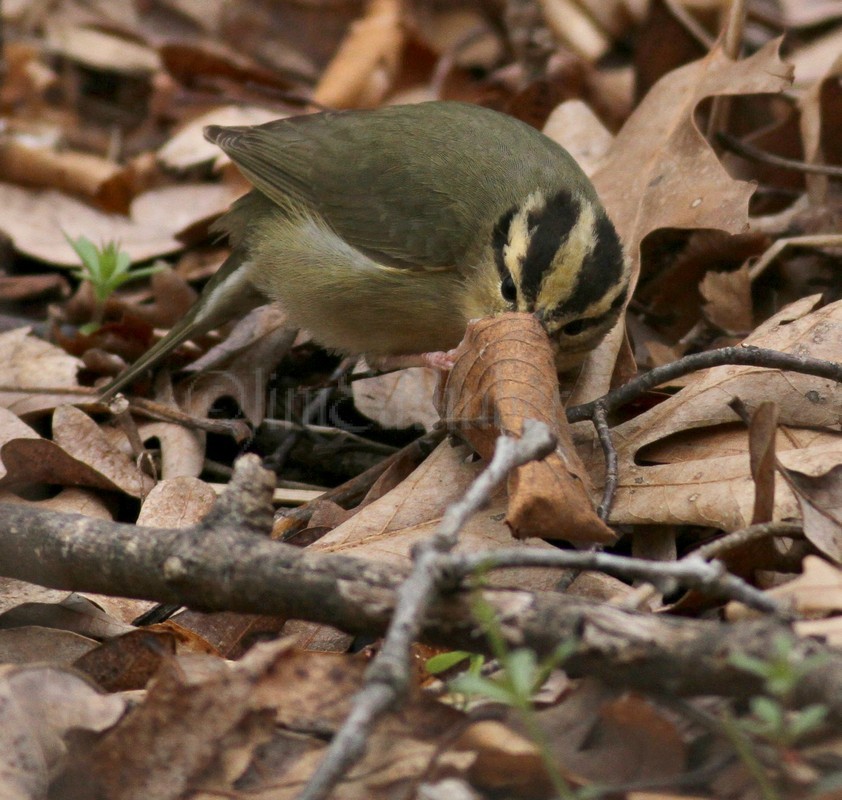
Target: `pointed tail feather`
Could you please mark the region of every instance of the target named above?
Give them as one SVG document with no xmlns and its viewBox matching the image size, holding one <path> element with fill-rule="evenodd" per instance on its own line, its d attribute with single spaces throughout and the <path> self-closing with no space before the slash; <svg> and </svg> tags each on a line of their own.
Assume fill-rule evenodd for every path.
<svg viewBox="0 0 842 800">
<path fill-rule="evenodd" d="M 266 302 L 266 298 L 259 294 L 249 282 L 246 269 L 241 269 L 245 263 L 245 257 L 242 251 L 236 249 L 208 283 L 198 301 L 186 316 L 164 337 L 134 363 L 102 389 L 99 399 L 107 400 L 131 383 L 146 370 L 155 366 L 184 341 L 205 334 L 236 316 L 241 315 Z"/>
<path fill-rule="evenodd" d="M 100 401 L 108 401 L 116 394 L 134 381 L 147 370 L 156 365 L 178 346 L 195 335 L 199 335 L 203 332 L 198 330 L 191 320 L 185 319 L 154 345 L 135 362 L 105 386 L 100 393 Z"/>
</svg>

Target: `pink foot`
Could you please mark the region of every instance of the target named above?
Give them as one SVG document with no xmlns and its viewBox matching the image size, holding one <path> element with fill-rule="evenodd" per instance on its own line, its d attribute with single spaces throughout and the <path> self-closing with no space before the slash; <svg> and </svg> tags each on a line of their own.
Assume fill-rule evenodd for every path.
<svg viewBox="0 0 842 800">
<path fill-rule="evenodd" d="M 456 350 L 445 351 L 436 351 L 418 354 L 391 356 L 367 357 L 366 361 L 371 368 L 382 371 L 389 371 L 417 367 L 424 367 L 448 371 L 452 368 L 455 362 Z"/>
</svg>

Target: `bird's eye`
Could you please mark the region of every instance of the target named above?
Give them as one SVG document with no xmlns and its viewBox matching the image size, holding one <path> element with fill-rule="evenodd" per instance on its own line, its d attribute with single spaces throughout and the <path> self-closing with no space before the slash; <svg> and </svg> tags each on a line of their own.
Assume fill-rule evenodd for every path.
<svg viewBox="0 0 842 800">
<path fill-rule="evenodd" d="M 500 289 L 503 299 L 509 302 L 514 302 L 517 297 L 516 287 L 512 276 L 509 274 L 502 280 Z"/>
<path fill-rule="evenodd" d="M 588 320 L 584 319 L 577 319 L 563 326 L 561 330 L 565 335 L 572 336 L 578 335 L 580 333 L 587 327 Z"/>
</svg>

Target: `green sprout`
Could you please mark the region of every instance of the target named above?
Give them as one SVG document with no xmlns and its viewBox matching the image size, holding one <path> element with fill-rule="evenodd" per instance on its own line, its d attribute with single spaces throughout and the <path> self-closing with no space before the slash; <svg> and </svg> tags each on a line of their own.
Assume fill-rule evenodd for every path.
<svg viewBox="0 0 842 800">
<path fill-rule="evenodd" d="M 751 698 L 749 705 L 752 715 L 740 721 L 743 729 L 774 746 L 785 748 L 790 747 L 822 725 L 829 711 L 825 705 L 811 705 L 798 710 L 792 709 L 792 697 L 802 679 L 811 672 L 823 665 L 826 659 L 823 655 L 797 660 L 793 656 L 792 642 L 785 636 L 779 636 L 774 640 L 771 655 L 766 659 L 760 659 L 740 653 L 732 655 L 730 661 L 735 667 L 763 679 L 764 694 Z"/>
<path fill-rule="evenodd" d="M 131 269 L 131 256 L 126 252 L 121 250 L 119 244 L 113 241 L 104 244 L 99 248 L 83 235 L 74 240 L 65 233 L 65 237 L 82 262 L 80 266 L 73 268 L 73 275 L 81 281 L 88 281 L 93 289 L 96 302 L 96 308 L 93 322 L 81 330 L 87 333 L 97 329 L 102 319 L 105 303 L 112 293 L 125 283 L 150 276 L 165 269 L 165 264 L 157 263 L 145 268 Z"/>
<path fill-rule="evenodd" d="M 563 800 L 576 800 L 587 795 L 587 791 L 577 792 L 568 784 L 555 762 L 545 734 L 535 713 L 533 697 L 549 677 L 552 671 L 560 666 L 576 649 L 576 642 L 572 640 L 563 642 L 546 659 L 539 659 L 534 651 L 527 648 L 509 649 L 499 622 L 491 606 L 483 600 L 480 593 L 475 592 L 471 610 L 485 632 L 492 653 L 501 667 L 499 676 L 487 677 L 482 675 L 483 657 L 457 650 L 437 656 L 427 661 L 427 669 L 432 673 L 441 672 L 463 661 L 469 661 L 468 671 L 449 681 L 448 688 L 455 694 L 467 697 L 480 697 L 512 707 L 520 718 L 531 739 L 538 749 L 557 796 Z"/>
<path fill-rule="evenodd" d="M 801 681 L 826 661 L 826 657 L 822 655 L 806 658 L 796 658 L 792 639 L 782 635 L 774 640 L 769 658 L 758 658 L 741 653 L 733 654 L 729 659 L 732 664 L 743 671 L 755 675 L 763 681 L 763 693 L 749 699 L 750 714 L 742 718 L 735 718 L 729 711 L 723 714 L 723 731 L 731 742 L 744 765 L 757 784 L 763 800 L 781 800 L 781 795 L 760 759 L 754 743 L 758 742 L 782 751 L 793 747 L 806 736 L 818 730 L 824 723 L 829 711 L 825 705 L 814 704 L 799 709 L 793 708 L 793 696 Z"/>
<path fill-rule="evenodd" d="M 485 661 L 484 656 L 464 651 L 450 651 L 438 654 L 428 659 L 425 664 L 426 671 L 431 675 L 437 675 L 447 671 L 464 661 L 468 661 L 468 672 L 474 674 L 478 675 Z"/>
</svg>

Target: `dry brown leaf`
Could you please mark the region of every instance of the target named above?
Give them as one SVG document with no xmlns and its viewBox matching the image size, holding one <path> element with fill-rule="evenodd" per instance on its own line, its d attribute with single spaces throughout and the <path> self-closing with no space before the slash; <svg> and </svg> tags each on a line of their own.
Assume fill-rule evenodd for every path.
<svg viewBox="0 0 842 800">
<path fill-rule="evenodd" d="M 137 521 L 138 525 L 150 527 L 175 528 L 184 528 L 196 524 L 207 515 L 216 500 L 216 493 L 208 484 L 194 477 L 180 476 L 159 481 L 145 498 Z"/>
<path fill-rule="evenodd" d="M 51 25 L 48 30 L 47 45 L 53 52 L 97 70 L 134 75 L 149 75 L 161 69 L 161 62 L 155 50 L 123 37 L 92 28 L 66 25 Z"/>
<path fill-rule="evenodd" d="M 118 695 L 103 695 L 76 673 L 60 668 L 45 666 L 26 667 L 0 667 L 0 796 L 22 800 L 46 797 L 50 778 L 57 772 L 66 753 L 64 738 L 71 729 L 101 731 L 113 725 L 124 712 L 126 701 Z"/>
<path fill-rule="evenodd" d="M 499 434 L 520 436 L 525 419 L 533 419 L 546 424 L 557 438 L 557 450 L 545 459 L 531 462 L 512 471 L 508 480 L 509 504 L 507 523 L 518 538 L 535 537 L 587 542 L 614 542 L 615 535 L 596 515 L 591 504 L 592 483 L 573 446 L 560 400 L 552 346 L 539 322 L 531 314 L 506 314 L 472 322 L 455 356 L 455 362 L 440 395 L 439 412 L 445 422 L 467 440 L 484 459 L 490 460 Z"/>
<path fill-rule="evenodd" d="M 8 610 L 24 603 L 59 603 L 67 597 L 67 591 L 50 589 L 10 578 L 0 577 L 0 613 L 4 613 Z"/>
<path fill-rule="evenodd" d="M 585 60 L 595 61 L 607 52 L 611 44 L 610 38 L 600 28 L 589 13 L 573 0 L 538 0 L 546 23 L 557 39 Z"/>
<path fill-rule="evenodd" d="M 137 225 L 150 229 L 150 233 L 157 231 L 177 237 L 196 223 L 215 218 L 228 209 L 231 203 L 241 195 L 240 191 L 224 183 L 217 184 L 199 183 L 183 183 L 178 185 L 155 188 L 140 194 L 131 202 L 130 217 Z M 123 240 L 112 234 L 111 238 L 116 239 L 123 245 Z M 134 260 L 143 260 L 138 256 L 134 256 Z M 129 248 L 121 247 L 130 252 Z"/>
<path fill-rule="evenodd" d="M 401 0 L 369 0 L 364 17 L 354 23 L 330 64 L 325 68 L 313 93 L 313 98 L 316 103 L 332 108 L 347 108 L 376 106 L 391 88 L 399 65 L 399 59 L 404 40 L 404 33 L 401 19 L 402 7 Z"/>
<path fill-rule="evenodd" d="M 17 439 L 37 439 L 41 438 L 36 431 L 26 424 L 16 415 L 7 409 L 0 407 L 0 446 L 9 441 Z"/>
<path fill-rule="evenodd" d="M 791 602 L 795 613 L 802 619 L 818 619 L 842 613 L 842 570 L 819 557 L 810 555 L 804 559 L 802 574 L 782 585 L 767 590 L 767 594 L 780 600 Z M 758 612 L 751 610 L 739 603 L 731 602 L 726 608 L 727 619 L 735 620 L 753 616 L 757 616 Z"/>
<path fill-rule="evenodd" d="M 548 793 L 550 788 L 540 754 L 534 742 L 500 722 L 492 720 L 482 720 L 469 726 L 454 745 L 454 749 L 475 753 L 475 760 L 469 771 L 471 783 L 486 789 L 509 796 L 528 790 L 542 796 L 541 787 Z"/>
<path fill-rule="evenodd" d="M 56 273 L 50 274 L 30 275 L 0 276 L 0 301 L 17 302 L 53 296 L 66 297 L 70 294 L 70 285 L 65 277 Z"/>
<path fill-rule="evenodd" d="M 779 0 L 778 4 L 783 17 L 782 24 L 787 27 L 812 27 L 836 20 L 842 17 L 842 6 L 835 0 Z"/>
<path fill-rule="evenodd" d="M 444 442 L 407 477 L 394 488 L 311 545 L 310 549 L 322 552 L 339 553 L 373 560 L 381 564 L 410 565 L 412 549 L 435 533 L 447 506 L 462 499 L 466 489 L 481 469 L 481 464 L 468 461 L 468 449 Z M 513 539 L 505 522 L 506 500 L 498 494 L 487 507 L 478 512 L 461 531 L 456 552 L 474 552 L 526 545 Z M 553 590 L 558 582 L 558 570 L 513 568 L 493 571 L 486 580 L 493 585 L 518 587 L 524 589 Z M 295 626 L 301 641 L 306 641 L 319 627 L 308 623 Z M 529 546 L 551 548 L 550 543 L 530 542 Z"/>
<path fill-rule="evenodd" d="M 203 433 L 174 423 L 152 422 L 139 425 L 138 429 L 141 440 L 147 446 L 151 446 L 152 440 L 156 440 L 161 459 L 160 478 L 164 481 L 181 477 L 197 478 L 203 469 L 205 453 L 205 438 Z M 129 445 L 124 434 L 120 432 L 126 446 Z"/>
<path fill-rule="evenodd" d="M 56 151 L 51 149 L 31 147 L 12 138 L 8 138 L 0 144 L 0 179 L 13 183 L 62 191 L 99 201 L 101 205 L 113 211 L 126 211 L 129 202 L 128 187 L 124 186 L 120 192 L 119 179 L 121 168 L 117 163 L 91 154 L 74 151 Z"/>
<path fill-rule="evenodd" d="M 191 781 L 219 758 L 241 733 L 255 746 L 266 738 L 273 725 L 269 715 L 259 713 L 262 709 L 260 702 L 255 700 L 255 689 L 263 682 L 273 680 L 273 668 L 291 650 L 288 640 L 266 644 L 257 644 L 238 664 L 230 665 L 218 658 L 207 656 L 185 656 L 164 661 L 160 672 L 141 705 L 135 708 L 114 728 L 76 756 L 57 788 L 58 797 L 80 798 L 98 794 L 116 800 L 137 796 L 139 786 L 146 797 L 175 798 L 182 795 Z M 240 762 L 240 771 L 249 762 Z"/>
<path fill-rule="evenodd" d="M 401 429 L 421 424 L 428 432 L 438 422 L 439 416 L 435 408 L 434 399 L 438 378 L 437 371 L 427 368 L 411 368 L 370 378 L 354 381 L 351 387 L 356 409 L 369 418 L 374 420 L 384 427 Z"/>
<path fill-rule="evenodd" d="M 154 487 L 154 480 L 140 471 L 134 460 L 130 458 L 113 446 L 98 424 L 83 412 L 72 406 L 64 405 L 54 411 L 52 429 L 54 442 L 72 457 L 90 466 L 127 494 L 137 497 L 144 497 Z"/>
<path fill-rule="evenodd" d="M 258 687 L 255 698 L 263 707 L 275 709 L 277 724 L 293 729 L 334 732 L 341 726 L 351 709 L 353 697 L 362 685 L 368 660 L 361 657 L 335 653 L 313 653 L 296 649 L 289 652 L 285 658 L 278 663 L 274 680 Z"/>
<path fill-rule="evenodd" d="M 267 68 L 267 61 L 241 41 L 228 45 L 217 39 L 203 37 L 190 40 L 184 37 L 176 39 L 171 38 L 158 48 L 166 73 L 180 84 L 190 86 L 200 82 L 205 85 L 215 84 L 227 87 L 226 98 L 230 103 L 242 98 L 245 103 L 252 99 L 255 93 L 252 88 L 268 89 L 280 92 L 289 91 L 291 87 L 290 79 L 280 70 Z M 290 53 L 286 60 L 291 71 L 312 72 L 312 64 Z M 268 11 L 270 21 L 278 20 L 282 11 L 281 7 L 276 7 Z M 260 33 L 267 41 L 280 45 L 273 37 L 273 32 L 267 30 Z M 255 30 L 262 27 L 252 13 L 251 25 Z M 286 54 L 282 46 L 278 46 L 276 51 L 280 54 L 279 62 Z M 230 13 L 222 16 L 230 18 Z M 225 11 L 233 9 L 229 6 Z"/>
<path fill-rule="evenodd" d="M 122 250 L 128 252 L 134 261 L 142 261 L 178 251 L 183 245 L 173 237 L 181 228 L 170 225 L 147 224 L 143 221 L 105 213 L 54 190 L 32 190 L 10 184 L 0 184 L 0 228 L 11 240 L 18 251 L 36 259 L 64 266 L 78 266 L 79 258 L 65 238 L 65 233 L 72 238 L 84 236 L 96 243 L 118 241 Z M 181 208 L 179 212 L 180 219 L 185 209 Z"/>
<path fill-rule="evenodd" d="M 707 302 L 703 308 L 705 315 L 710 322 L 724 331 L 734 335 L 742 335 L 753 329 L 750 270 L 747 263 L 734 272 L 707 272 L 698 289 Z"/>
<path fill-rule="evenodd" d="M 77 593 L 66 595 L 59 603 L 33 603 L 22 604 L 5 611 L 0 618 L 0 627 L 4 628 L 19 627 L 25 625 L 37 625 L 67 630 L 90 638 L 105 639 L 128 632 L 132 627 L 112 617 L 87 598 Z"/>
<path fill-rule="evenodd" d="M 805 91 L 799 102 L 800 111 L 799 124 L 805 159 L 810 164 L 832 163 L 834 154 L 826 153 L 828 137 L 836 138 L 834 121 L 837 117 L 841 96 L 839 79 L 842 74 L 842 56 L 838 56 L 830 67 L 827 75 Z M 828 194 L 830 186 L 828 175 L 804 175 L 810 204 L 815 208 L 821 208 L 828 205 Z"/>
<path fill-rule="evenodd" d="M 708 96 L 781 92 L 790 83 L 793 70 L 778 58 L 779 41 L 771 42 L 744 61 L 734 62 L 725 56 L 720 45 L 713 48 L 705 58 L 670 72 L 654 85 L 617 135 L 604 161 L 592 179 L 632 261 L 633 289 L 639 272 L 640 244 L 646 235 L 660 228 L 711 228 L 739 234 L 748 226 L 748 203 L 755 187 L 750 183 L 732 180 L 693 120 L 697 105 Z M 622 328 L 616 328 L 590 358 L 573 402 L 580 402 L 600 396 L 610 388 L 614 363 L 620 348 Z"/>
<path fill-rule="evenodd" d="M 275 369 L 295 342 L 296 332 L 285 326 L 282 319 L 278 319 L 275 326 L 241 350 L 225 353 L 225 358 L 216 364 L 213 371 L 207 371 L 184 380 L 176 388 L 176 398 L 180 407 L 192 416 L 205 417 L 212 405 L 221 397 L 231 397 L 237 402 L 247 419 L 254 425 L 259 425 L 265 417 L 266 405 L 265 385 Z"/>
<path fill-rule="evenodd" d="M 368 741 L 365 754 L 329 795 L 336 800 L 392 800 L 414 796 L 421 780 L 430 778 L 442 756 L 438 749 L 441 741 L 447 741 L 462 718 L 461 714 L 440 704 L 423 700 L 406 705 L 399 714 L 389 715 L 380 720 Z M 324 754 L 322 747 L 317 749 L 302 742 L 299 734 L 297 744 L 282 727 L 269 743 L 262 748 L 251 769 L 238 781 L 237 788 L 261 796 L 265 790 L 273 800 L 292 800 L 299 795 L 304 784 L 318 769 Z M 471 755 L 448 753 L 447 758 L 448 773 L 463 772 L 473 759 Z M 223 789 L 218 783 L 214 788 Z"/>
<path fill-rule="evenodd" d="M 467 462 L 468 449 L 443 442 L 426 460 L 395 488 L 361 510 L 352 518 L 339 526 L 311 546 L 314 550 L 367 557 L 380 563 L 409 564 L 411 549 L 434 531 L 446 508 L 459 499 L 481 469 L 481 465 Z M 492 500 L 492 506 L 480 512 L 462 532 L 459 549 L 468 551 L 512 545 L 514 541 L 499 515 L 503 509 L 501 503 Z M 552 580 L 549 573 L 542 578 L 533 574 L 539 585 Z M 516 576 L 511 575 L 506 583 L 519 585 Z M 527 573 L 521 573 L 520 577 L 527 577 Z"/>
<path fill-rule="evenodd" d="M 714 449 L 708 448 L 699 452 L 699 460 L 677 463 L 633 466 L 621 461 L 617 503 L 610 520 L 617 524 L 688 524 L 710 526 L 728 530 L 736 530 L 749 525 L 752 517 L 755 491 L 748 468 L 747 455 L 726 457 L 718 456 Z M 792 450 L 778 455 L 787 466 L 821 474 L 831 469 L 839 463 L 842 450 L 842 438 L 829 436 L 815 446 L 801 450 Z M 799 517 L 798 503 L 781 478 L 776 481 L 775 520 Z"/>
<path fill-rule="evenodd" d="M 741 456 L 726 440 L 735 435 L 718 427 L 737 423 L 737 417 L 728 405 L 732 397 L 739 397 L 751 411 L 771 397 L 776 400 L 781 424 L 793 428 L 778 443 L 778 457 L 783 466 L 810 475 L 824 475 L 842 462 L 838 425 L 842 415 L 842 387 L 833 381 L 770 369 L 724 366 L 695 374 L 681 392 L 649 411 L 612 430 L 618 452 L 620 483 L 611 519 L 617 523 L 698 524 L 733 530 L 750 524 L 755 493 L 744 452 Z M 817 298 L 811 297 L 791 305 L 759 327 L 744 343 L 836 361 L 842 360 L 842 301 L 816 309 Z M 779 475 L 775 486 L 775 519 L 799 516 L 796 499 Z M 736 436 L 747 437 L 741 426 Z"/>
<path fill-rule="evenodd" d="M 797 496 L 803 520 L 805 537 L 819 550 L 837 563 L 842 563 L 842 464 L 823 474 L 817 475 L 804 474 L 793 469 L 785 470 L 785 478 Z"/>
<path fill-rule="evenodd" d="M 795 89 L 806 89 L 824 78 L 837 60 L 842 50 L 842 28 L 835 26 L 822 35 L 816 37 L 807 44 L 796 49 L 789 57 L 795 68 Z"/>
<path fill-rule="evenodd" d="M 0 663 L 4 664 L 51 663 L 55 665 L 70 665 L 77 659 L 97 647 L 97 641 L 73 632 L 33 625 L 0 630 Z"/>
<path fill-rule="evenodd" d="M 703 59 L 673 71 L 660 80 L 643 100 L 615 138 L 605 161 L 592 179 L 632 258 L 637 259 L 640 242 L 650 232 L 659 228 L 711 228 L 737 233 L 745 229 L 748 221 L 748 202 L 754 188 L 749 184 L 731 179 L 694 122 L 695 107 L 706 97 L 718 95 L 773 93 L 782 91 L 791 81 L 792 69 L 779 59 L 780 40 L 775 40 L 746 60 L 734 62 L 717 46 Z"/>
<path fill-rule="evenodd" d="M 772 402 L 762 402 L 751 417 L 748 433 L 751 475 L 755 486 L 755 499 L 752 517 L 752 524 L 766 523 L 773 519 L 775 504 L 775 474 L 776 464 L 775 445 L 778 423 L 777 405 Z"/>
<path fill-rule="evenodd" d="M 61 490 L 55 496 L 36 501 L 26 500 L 10 492 L 0 491 L 0 503 L 19 503 L 70 514 L 80 514 L 99 519 L 110 520 L 114 517 L 107 504 L 102 498 L 101 494 L 74 487 L 70 487 Z"/>
<path fill-rule="evenodd" d="M 439 57 L 452 57 L 456 65 L 467 68 L 479 66 L 489 71 L 501 62 L 503 55 L 501 37 L 489 27 L 487 18 L 479 9 L 466 6 L 458 7 L 436 7 L 430 4 L 413 4 L 413 29 L 410 33 L 415 35 Z"/>
<path fill-rule="evenodd" d="M 286 314 L 279 304 L 273 303 L 256 307 L 239 319 L 223 341 L 215 345 L 184 369 L 188 371 L 197 372 L 223 368 L 224 364 L 230 362 L 244 354 L 248 355 L 248 349 L 268 335 L 277 335 L 280 330 L 289 330 Z M 282 351 L 286 352 L 285 346 Z"/>
<path fill-rule="evenodd" d="M 587 598 L 600 602 L 619 602 L 632 591 L 632 587 L 618 579 L 600 572 L 584 571 L 580 572 L 564 592 L 568 595 Z"/>
<path fill-rule="evenodd" d="M 0 407 L 8 409 L 19 416 L 52 408 L 60 404 L 74 401 L 73 395 L 51 395 L 34 393 L 30 390 L 50 388 L 78 388 L 77 374 L 82 361 L 69 355 L 63 350 L 30 334 L 28 328 L 19 328 L 0 334 L 0 361 L 3 365 L 1 381 L 4 387 L 0 391 Z M 11 424 L 4 414 L 3 426 Z M 13 387 L 21 391 L 8 391 Z"/>
<path fill-rule="evenodd" d="M 213 654 L 223 658 L 234 659 L 240 658 L 257 641 L 267 641 L 275 639 L 280 635 L 284 620 L 278 617 L 230 612 L 204 613 L 181 608 L 171 619 L 153 626 L 156 630 L 167 630 L 173 633 L 177 639 L 179 653 L 193 652 Z"/>
<path fill-rule="evenodd" d="M 598 169 L 611 146 L 613 137 L 587 104 L 579 100 L 569 100 L 560 104 L 552 111 L 543 128 L 543 133 L 567 149 L 586 174 L 591 175 Z"/>
<path fill-rule="evenodd" d="M 4 49 L 4 57 L 6 74 L 0 92 L 0 101 L 6 109 L 25 107 L 29 106 L 29 110 L 41 109 L 45 92 L 56 84 L 58 76 L 41 59 L 40 48 L 33 42 L 14 41 L 9 40 Z M 8 5 L 3 8 L 4 23 L 8 18 L 7 13 Z"/>
<path fill-rule="evenodd" d="M 176 654 L 175 637 L 170 633 L 147 628 L 128 632 L 109 640 L 80 656 L 73 663 L 74 668 L 85 674 L 106 692 L 117 692 L 144 688 L 160 667 L 162 660 Z"/>
<path fill-rule="evenodd" d="M 618 784 L 677 776 L 683 772 L 687 755 L 682 737 L 674 722 L 647 699 L 632 693 L 620 694 L 595 682 L 585 680 L 559 705 L 540 712 L 539 719 L 555 758 L 567 770 L 591 781 L 609 784 Z"/>
<path fill-rule="evenodd" d="M 0 487 L 15 487 L 42 484 L 66 486 L 84 486 L 111 491 L 120 491 L 119 487 L 109 479 L 87 464 L 74 458 L 53 442 L 41 439 L 15 439 L 4 444 L 0 449 L 0 460 L 7 471 L 0 480 Z"/>
</svg>

